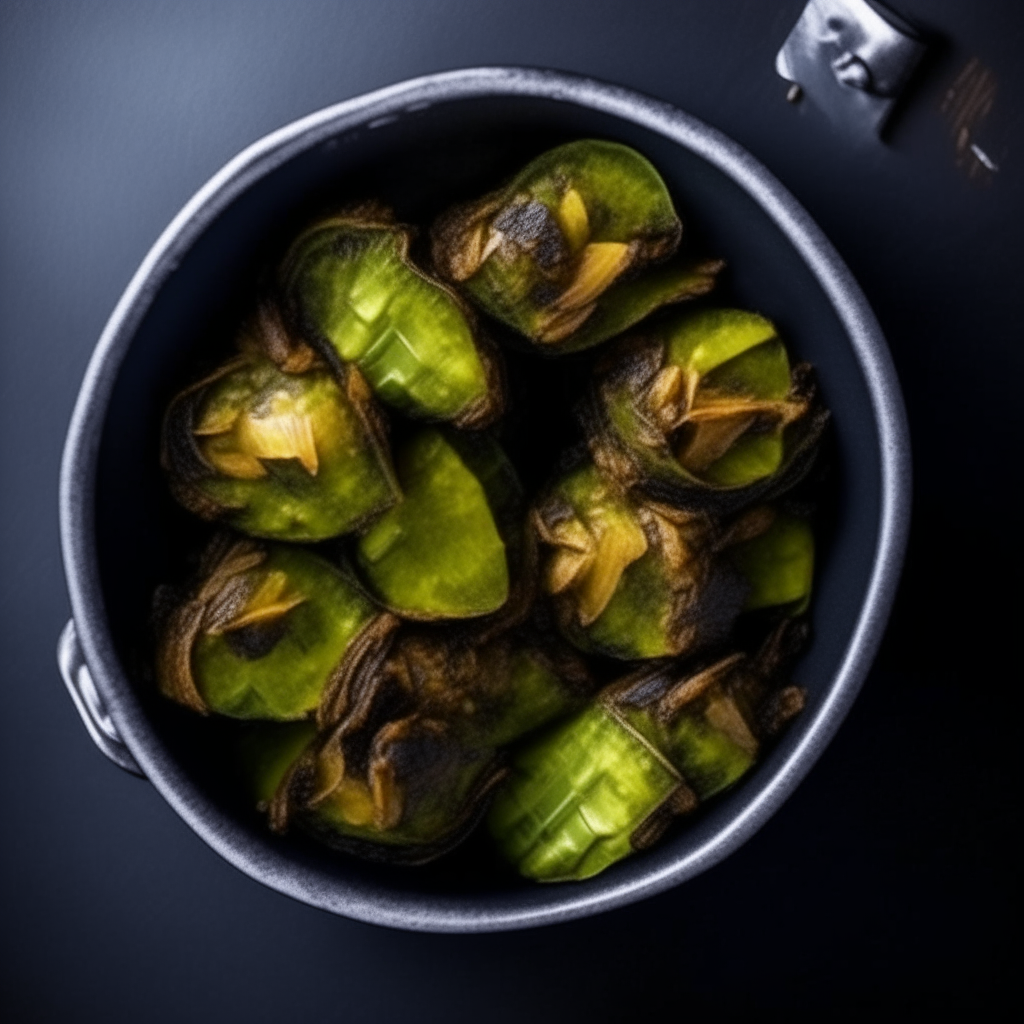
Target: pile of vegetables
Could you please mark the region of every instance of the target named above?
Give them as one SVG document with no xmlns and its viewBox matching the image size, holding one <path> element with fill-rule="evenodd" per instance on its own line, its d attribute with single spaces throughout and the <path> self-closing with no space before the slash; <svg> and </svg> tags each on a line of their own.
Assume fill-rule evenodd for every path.
<svg viewBox="0 0 1024 1024">
<path fill-rule="evenodd" d="M 292 242 L 237 334 L 234 356 L 173 399 L 164 419 L 161 458 L 173 496 L 193 515 L 219 525 L 190 578 L 160 602 L 155 672 L 163 694 L 194 712 L 251 721 L 236 755 L 273 830 L 302 829 L 338 849 L 393 863 L 420 864 L 448 852 L 483 820 L 498 849 L 521 874 L 544 881 L 586 878 L 657 839 L 672 822 L 738 781 L 804 701 L 787 673 L 806 635 L 815 545 L 806 503 L 791 500 L 814 460 L 827 419 L 807 365 L 794 365 L 773 324 L 755 312 L 688 303 L 712 291 L 724 264 L 681 255 L 682 225 L 665 184 L 644 156 L 620 144 L 584 139 L 542 153 L 499 190 L 442 213 L 416 261 L 413 231 L 376 202 L 349 208 L 311 225 Z M 516 408 L 529 410 L 529 396 L 508 387 L 504 353 L 510 348 L 536 355 L 530 372 L 542 378 L 559 358 L 570 360 L 578 384 L 577 429 L 509 459 Z M 526 494 L 522 460 L 545 467 L 546 484 Z"/>
</svg>

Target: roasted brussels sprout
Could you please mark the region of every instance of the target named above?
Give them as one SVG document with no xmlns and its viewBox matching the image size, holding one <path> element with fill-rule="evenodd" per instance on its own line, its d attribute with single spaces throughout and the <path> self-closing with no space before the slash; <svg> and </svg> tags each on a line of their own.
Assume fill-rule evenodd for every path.
<svg viewBox="0 0 1024 1024">
<path fill-rule="evenodd" d="M 481 337 L 474 317 L 462 299 L 447 286 L 426 275 L 408 258 L 412 229 L 396 223 L 387 209 L 368 205 L 315 224 L 299 236 L 287 254 L 280 271 L 280 289 L 291 324 L 330 361 L 356 364 L 380 400 L 415 418 L 450 421 L 461 427 L 480 427 L 498 417 L 504 401 L 497 355 Z"/>
<path fill-rule="evenodd" d="M 345 574 L 320 557 L 302 548 L 220 536 L 206 549 L 195 585 L 166 611 L 161 625 L 157 659 L 158 683 L 163 694 L 196 711 L 249 719 L 294 720 L 312 714 L 340 683 L 347 656 L 359 649 L 363 635 L 372 635 L 393 618 L 376 607 Z"/>
<path fill-rule="evenodd" d="M 754 313 L 728 309 L 689 313 L 643 337 L 628 338 L 605 359 L 584 417 L 594 461 L 624 485 L 678 506 L 728 511 L 782 492 L 797 482 L 810 466 L 828 415 L 816 400 L 810 368 L 804 363 L 791 370 L 785 346 L 770 321 Z"/>
<path fill-rule="evenodd" d="M 432 236 L 433 259 L 440 275 L 458 285 L 478 306 L 532 340 L 542 351 L 553 353 L 585 349 L 624 331 L 662 305 L 707 293 L 722 265 L 718 260 L 694 264 L 676 262 L 638 273 L 675 252 L 683 229 L 662 178 L 647 160 L 629 147 L 605 141 L 581 140 L 552 149 L 533 160 L 502 190 L 448 212 L 436 223 Z"/>
<path fill-rule="evenodd" d="M 534 511 L 533 524 L 544 550 L 540 585 L 551 598 L 562 634 L 580 649 L 626 660 L 686 655 L 724 639 L 742 610 L 784 605 L 801 606 L 809 598 L 813 560 L 813 537 L 807 523 L 760 506 L 724 528 L 711 516 L 630 497 L 613 480 L 588 463 L 563 477 Z"/>
<path fill-rule="evenodd" d="M 603 690 L 587 710 L 524 745 L 513 758 L 511 775 L 497 792 L 489 817 L 490 830 L 503 854 L 523 875 L 543 882 L 590 878 L 633 851 L 653 845 L 676 815 L 686 813 L 738 780 L 754 762 L 761 744 L 804 706 L 803 692 L 796 686 L 778 686 L 784 669 L 798 649 L 804 627 L 787 622 L 775 630 L 755 659 L 734 653 L 697 672 L 680 672 L 674 663 L 647 668 Z"/>
<path fill-rule="evenodd" d="M 737 575 L 715 561 L 715 528 L 708 516 L 630 500 L 615 483 L 588 463 L 564 477 L 536 508 L 532 522 L 546 550 L 542 565 L 541 586 L 552 598 L 559 626 L 564 636 L 580 649 L 624 659 L 680 656 L 725 636 L 743 604 L 743 588 Z"/>
<path fill-rule="evenodd" d="M 514 589 L 529 585 L 523 566 L 522 494 L 515 472 L 498 445 L 488 436 L 427 428 L 414 435 L 397 453 L 397 472 L 405 498 L 374 522 L 359 539 L 357 553 L 359 566 L 372 592 L 384 605 L 404 617 L 427 620 L 476 617 L 495 612 L 506 605 Z"/>
<path fill-rule="evenodd" d="M 452 847 L 481 816 L 486 797 L 506 772 L 498 749 L 559 716 L 579 708 L 593 688 L 588 673 L 577 657 L 532 634 L 515 633 L 479 642 L 480 634 L 433 630 L 429 627 L 379 637 L 348 670 L 343 687 L 336 689 L 330 715 L 338 724 L 319 738 L 270 733 L 259 761 L 260 797 L 269 807 L 272 825 L 282 831 L 291 821 L 335 846 L 381 860 L 414 864 L 432 859 Z"/>
<path fill-rule="evenodd" d="M 163 424 L 162 459 L 174 497 L 190 511 L 206 519 L 219 520 L 253 536 L 284 540 L 313 541 L 353 531 L 392 505 L 399 497 L 382 425 L 365 382 L 356 368 L 348 368 L 339 379 L 306 345 L 293 345 L 273 311 L 266 309 L 242 331 L 240 355 L 174 398 Z"/>
</svg>

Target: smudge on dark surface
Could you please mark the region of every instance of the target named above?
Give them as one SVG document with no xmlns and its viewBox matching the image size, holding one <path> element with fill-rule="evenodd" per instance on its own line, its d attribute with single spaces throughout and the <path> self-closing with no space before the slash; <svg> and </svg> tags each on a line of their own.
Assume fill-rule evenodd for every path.
<svg viewBox="0 0 1024 1024">
<path fill-rule="evenodd" d="M 999 169 L 996 162 L 977 141 L 979 130 L 994 105 L 998 87 L 995 75 L 976 58 L 972 58 L 962 69 L 945 94 L 940 109 L 949 122 L 954 145 L 957 165 L 962 168 L 971 180 L 987 185 Z"/>
</svg>

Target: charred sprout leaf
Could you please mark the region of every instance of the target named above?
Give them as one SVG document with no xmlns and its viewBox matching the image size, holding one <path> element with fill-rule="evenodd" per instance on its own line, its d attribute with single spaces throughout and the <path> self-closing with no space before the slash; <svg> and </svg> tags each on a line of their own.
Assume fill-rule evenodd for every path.
<svg viewBox="0 0 1024 1024">
<path fill-rule="evenodd" d="M 157 665 L 160 688 L 165 695 L 194 710 L 251 719 L 294 720 L 310 715 L 334 686 L 350 646 L 379 619 L 385 616 L 339 570 L 318 556 L 299 548 L 218 538 L 206 552 L 202 574 L 191 591 L 166 617 L 159 640 Z"/>
<path fill-rule="evenodd" d="M 564 477 L 536 509 L 532 520 L 542 545 L 541 587 L 552 598 L 560 628 L 567 639 L 583 650 L 628 659 L 683 655 L 724 636 L 739 612 L 743 598 L 742 583 L 715 560 L 714 525 L 705 515 L 634 501 L 590 463 Z"/>
<path fill-rule="evenodd" d="M 495 612 L 508 602 L 522 546 L 521 492 L 514 470 L 496 443 L 488 437 L 427 428 L 417 434 L 398 452 L 397 469 L 405 499 L 382 516 L 359 538 L 358 563 L 373 593 L 389 608 L 405 617 L 427 620 L 476 617 Z"/>
<path fill-rule="evenodd" d="M 491 750 L 478 750 L 464 746 L 444 723 L 413 715 L 382 724 L 372 735 L 361 737 L 368 746 L 357 768 L 349 764 L 344 743 L 336 733 L 316 742 L 294 763 L 270 805 L 271 826 L 280 832 L 293 824 L 334 848 L 377 860 L 407 864 L 426 863 L 452 848 L 473 828 L 484 808 L 486 797 L 506 772 Z"/>
<path fill-rule="evenodd" d="M 477 747 L 501 747 L 567 711 L 575 709 L 592 690 L 591 677 L 582 660 L 561 642 L 524 628 L 494 635 L 485 629 L 417 627 L 409 625 L 396 633 L 381 634 L 361 655 L 334 696 L 324 720 L 344 723 L 346 736 L 368 720 L 392 720 L 413 712 L 446 723 L 462 741 Z"/>
<path fill-rule="evenodd" d="M 271 805 L 271 820 L 279 831 L 292 821 L 336 847 L 381 860 L 414 864 L 435 858 L 457 843 L 477 821 L 492 788 L 505 774 L 496 749 L 564 713 L 580 708 L 590 688 L 589 676 L 578 660 L 535 638 L 519 634 L 477 643 L 477 634 L 409 629 L 380 639 L 348 676 L 333 709 L 338 725 L 308 749 L 281 778 Z M 268 754 L 264 761 L 275 766 L 281 762 Z"/>
<path fill-rule="evenodd" d="M 585 420 L 595 461 L 625 485 L 675 505 L 726 511 L 778 493 L 795 483 L 809 469 L 828 416 L 817 402 L 809 367 L 803 364 L 791 370 L 787 353 L 770 320 L 742 310 L 707 310 L 682 317 L 648 337 L 630 339 L 606 360 L 597 380 Z"/>
<path fill-rule="evenodd" d="M 589 878 L 634 851 L 655 843 L 676 815 L 692 811 L 702 802 L 736 782 L 753 764 L 762 740 L 783 726 L 803 705 L 802 691 L 795 687 L 779 688 L 781 639 L 775 634 L 756 660 L 733 654 L 698 672 L 681 674 L 673 665 L 644 670 L 605 689 L 586 711 L 526 745 L 514 756 L 510 777 L 497 792 L 489 817 L 490 830 L 503 854 L 525 875 L 544 882 Z"/>
<path fill-rule="evenodd" d="M 354 530 L 395 503 L 399 495 L 385 441 L 367 386 L 356 370 L 346 373 L 342 382 L 307 349 L 301 372 L 288 372 L 266 354 L 268 346 L 260 340 L 254 344 L 247 338 L 240 356 L 175 397 L 164 420 L 161 457 L 174 495 L 188 510 L 207 519 L 221 520 L 250 535 L 282 540 L 321 540 Z"/>
<path fill-rule="evenodd" d="M 647 159 L 621 144 L 586 139 L 558 147 L 536 158 L 503 190 L 451 211 L 441 218 L 433 230 L 433 260 L 440 274 L 460 287 L 478 305 L 549 352 L 574 351 L 597 344 L 632 325 L 663 304 L 705 293 L 712 287 L 719 263 L 665 266 L 651 279 L 636 276 L 642 269 L 673 254 L 683 230 L 663 181 Z"/>
<path fill-rule="evenodd" d="M 395 223 L 388 211 L 367 206 L 319 223 L 305 231 L 291 247 L 280 272 L 281 288 L 290 317 L 305 338 L 330 359 L 357 365 L 380 400 L 415 418 L 451 421 L 462 427 L 483 426 L 500 414 L 503 398 L 499 369 L 490 347 L 481 339 L 473 316 L 455 292 L 418 269 L 408 258 L 412 229 Z"/>
</svg>

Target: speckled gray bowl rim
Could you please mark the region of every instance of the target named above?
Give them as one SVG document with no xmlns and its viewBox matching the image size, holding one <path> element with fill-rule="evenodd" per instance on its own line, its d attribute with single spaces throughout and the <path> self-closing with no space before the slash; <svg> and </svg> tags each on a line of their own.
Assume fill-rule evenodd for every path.
<svg viewBox="0 0 1024 1024">
<path fill-rule="evenodd" d="M 112 313 L 90 360 L 71 420 L 62 463 L 60 487 L 61 540 L 73 614 L 88 666 L 116 727 L 149 780 L 178 813 L 211 847 L 249 876 L 300 901 L 361 921 L 413 930 L 461 932 L 509 930 L 574 919 L 624 905 L 663 891 L 709 868 L 742 844 L 773 814 L 811 768 L 837 730 L 860 689 L 881 640 L 899 578 L 910 520 L 910 448 L 902 395 L 887 346 L 869 305 L 841 259 L 802 207 L 762 165 L 722 133 L 671 106 L 629 90 L 558 71 L 496 67 L 460 70 L 417 78 L 323 109 L 265 136 L 230 161 L 189 200 L 148 252 Z M 564 102 L 626 120 L 669 139 L 706 160 L 745 190 L 778 226 L 812 271 L 847 333 L 868 388 L 880 441 L 881 493 L 877 546 L 866 596 L 840 666 L 819 709 L 792 753 L 729 822 L 701 845 L 672 863 L 576 896 L 570 887 L 559 887 L 545 904 L 508 909 L 451 907 L 442 896 L 397 894 L 372 898 L 347 890 L 343 881 L 297 867 L 286 855 L 252 842 L 251 837 L 217 810 L 159 743 L 136 698 L 115 651 L 104 608 L 94 530 L 97 459 L 107 406 L 120 365 L 152 300 L 195 240 L 236 197 L 273 169 L 329 137 L 358 126 L 372 128 L 438 102 L 499 96 L 538 98 Z"/>
</svg>

